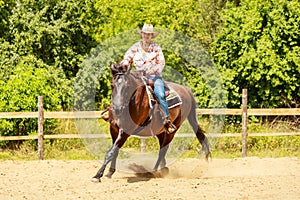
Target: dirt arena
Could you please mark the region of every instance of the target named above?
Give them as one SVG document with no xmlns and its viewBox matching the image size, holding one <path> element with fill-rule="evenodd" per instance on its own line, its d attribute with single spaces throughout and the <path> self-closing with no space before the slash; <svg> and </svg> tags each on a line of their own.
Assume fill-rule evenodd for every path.
<svg viewBox="0 0 300 200">
<path fill-rule="evenodd" d="M 236 159 L 214 159 L 208 163 L 200 159 L 190 159 L 178 160 L 169 166 L 170 172 L 167 177 L 161 178 L 151 178 L 137 176 L 133 173 L 117 171 L 112 179 L 102 179 L 102 182 L 96 183 L 91 182 L 91 179 L 98 169 L 100 161 L 63 161 L 55 160 L 33 161 L 0 161 L 0 199 L 6 200 L 13 199 L 90 199 L 175 199 L 231 199 L 290 199 L 300 199 L 300 158 L 262 158 L 250 157 L 244 159 L 240 158 Z"/>
</svg>

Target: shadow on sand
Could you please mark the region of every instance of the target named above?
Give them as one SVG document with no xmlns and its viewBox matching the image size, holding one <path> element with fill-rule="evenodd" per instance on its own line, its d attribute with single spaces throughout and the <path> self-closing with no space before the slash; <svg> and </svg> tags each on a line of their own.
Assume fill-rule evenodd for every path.
<svg viewBox="0 0 300 200">
<path fill-rule="evenodd" d="M 169 173 L 169 169 L 166 167 L 163 168 L 157 171 L 150 171 L 143 166 L 135 164 L 131 164 L 127 167 L 134 172 L 135 177 L 128 177 L 128 178 L 127 182 L 130 183 L 140 182 L 143 181 L 148 181 L 151 179 L 158 178 L 162 178 L 168 175 Z"/>
</svg>

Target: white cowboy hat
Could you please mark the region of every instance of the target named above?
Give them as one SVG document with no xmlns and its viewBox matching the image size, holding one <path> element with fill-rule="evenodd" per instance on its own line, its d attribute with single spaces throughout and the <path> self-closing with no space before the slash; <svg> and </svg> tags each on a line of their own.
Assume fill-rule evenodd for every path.
<svg viewBox="0 0 300 200">
<path fill-rule="evenodd" d="M 151 24 L 144 24 L 142 29 L 139 29 L 137 30 L 140 35 L 141 35 L 142 32 L 147 33 L 149 33 L 153 34 L 152 38 L 155 38 L 159 33 L 154 31 L 153 25 Z"/>
</svg>

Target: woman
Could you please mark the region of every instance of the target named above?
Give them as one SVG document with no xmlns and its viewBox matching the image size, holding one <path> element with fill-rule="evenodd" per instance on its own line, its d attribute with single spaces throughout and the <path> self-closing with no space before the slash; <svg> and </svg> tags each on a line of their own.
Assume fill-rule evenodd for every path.
<svg viewBox="0 0 300 200">
<path fill-rule="evenodd" d="M 152 24 L 144 24 L 143 28 L 137 32 L 141 35 L 142 40 L 136 43 L 131 47 L 128 50 L 125 54 L 124 58 L 121 62 L 122 65 L 128 66 L 133 62 L 137 72 L 137 74 L 145 74 L 146 77 L 154 81 L 154 92 L 160 104 L 165 112 L 165 119 L 164 124 L 166 128 L 168 133 L 172 133 L 177 129 L 172 123 L 169 118 L 168 104 L 166 100 L 164 85 L 162 78 L 162 71 L 165 65 L 165 61 L 163 53 L 159 45 L 152 41 L 152 38 L 154 38 L 160 33 L 155 32 Z"/>
</svg>

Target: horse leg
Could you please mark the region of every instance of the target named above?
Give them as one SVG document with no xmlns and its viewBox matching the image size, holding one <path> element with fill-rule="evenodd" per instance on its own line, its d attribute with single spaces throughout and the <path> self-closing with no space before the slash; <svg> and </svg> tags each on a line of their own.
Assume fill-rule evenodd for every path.
<svg viewBox="0 0 300 200">
<path fill-rule="evenodd" d="M 112 146 L 107 152 L 105 156 L 104 162 L 103 163 L 101 167 L 93 178 L 92 181 L 95 182 L 100 182 L 100 179 L 103 175 L 105 169 L 108 163 L 113 160 L 117 157 L 119 150 L 125 142 L 129 136 L 129 135 L 122 131 L 124 130 L 120 128 L 118 137 L 115 142 Z"/>
<path fill-rule="evenodd" d="M 199 142 L 201 143 L 202 147 L 201 151 L 203 151 L 204 152 L 206 156 L 206 160 L 208 160 L 208 157 L 211 157 L 211 153 L 209 143 L 207 138 L 204 133 L 204 132 L 199 125 L 197 121 L 196 113 L 196 109 L 193 107 L 190 112 L 188 116 L 188 120 Z"/>
<path fill-rule="evenodd" d="M 104 176 L 110 179 L 116 170 L 116 161 L 119 153 L 119 149 L 118 149 L 115 154 L 115 155 L 112 159 L 110 167 L 108 173 Z M 113 144 L 114 144 L 118 136 L 118 128 L 114 126 L 110 126 L 110 130 Z"/>
<path fill-rule="evenodd" d="M 157 171 L 159 166 L 162 168 L 165 168 L 166 164 L 166 161 L 165 156 L 169 147 L 169 143 L 171 142 L 174 137 L 174 134 L 166 134 L 166 132 L 163 133 L 158 135 L 157 136 L 159 140 L 160 147 L 159 154 L 157 161 L 154 168 L 154 171 Z"/>
<path fill-rule="evenodd" d="M 116 169 L 116 161 L 118 156 L 119 150 L 120 149 L 118 149 L 113 158 L 111 162 L 111 164 L 108 172 L 105 176 L 105 177 L 110 178 L 112 178 L 112 175 L 115 173 Z"/>
<path fill-rule="evenodd" d="M 159 153 L 159 155 L 157 161 L 153 170 L 156 171 L 157 171 L 159 166 L 161 166 L 161 168 L 164 168 L 166 165 L 166 161 L 165 156 L 169 147 L 169 145 L 167 145 L 162 148 L 160 148 Z"/>
</svg>

